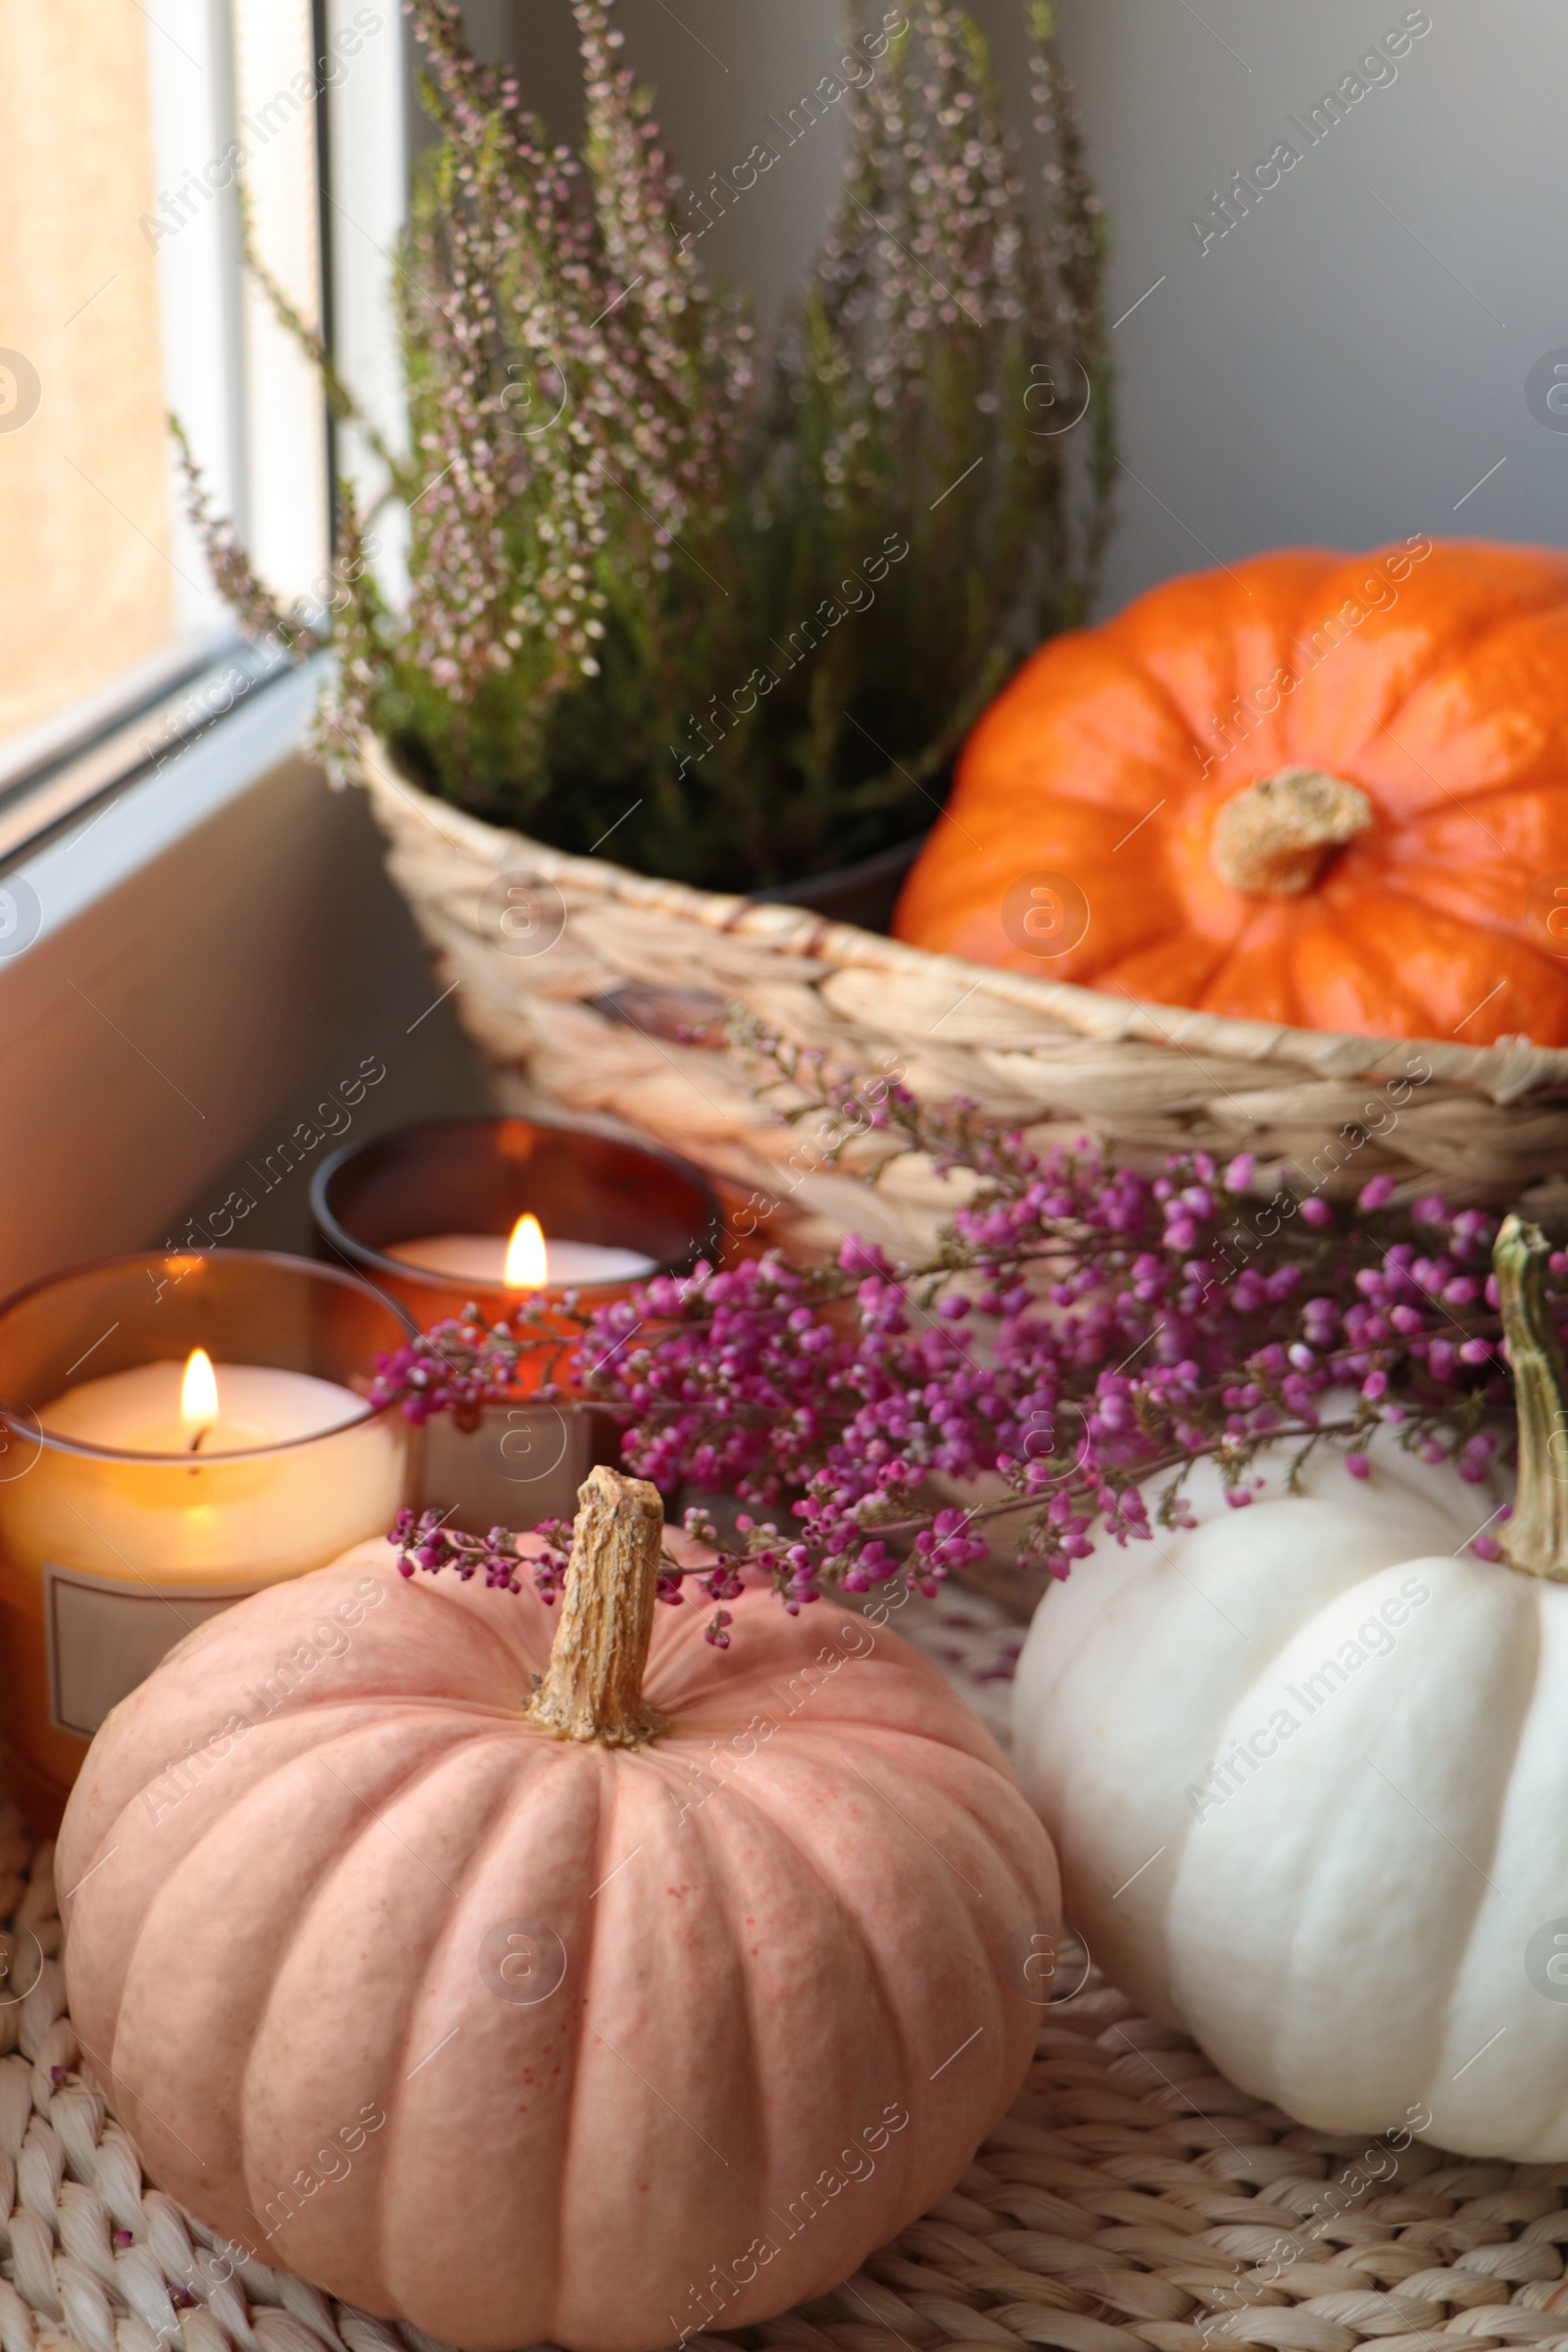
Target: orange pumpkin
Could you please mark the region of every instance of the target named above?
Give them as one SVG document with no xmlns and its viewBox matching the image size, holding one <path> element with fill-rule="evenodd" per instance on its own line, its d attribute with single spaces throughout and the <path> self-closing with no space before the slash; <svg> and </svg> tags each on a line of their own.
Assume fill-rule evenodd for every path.
<svg viewBox="0 0 1568 2352">
<path fill-rule="evenodd" d="M 921 947 L 1146 1000 L 1298 1026 L 1486 1044 L 1520 1033 L 1544 1046 L 1568 1045 L 1568 557 L 1553 551 L 1415 538 L 1372 556 L 1288 551 L 1158 586 L 1103 626 L 1053 639 L 1023 666 L 969 738 L 949 808 L 911 875 L 896 912 L 896 936 Z"/>
</svg>

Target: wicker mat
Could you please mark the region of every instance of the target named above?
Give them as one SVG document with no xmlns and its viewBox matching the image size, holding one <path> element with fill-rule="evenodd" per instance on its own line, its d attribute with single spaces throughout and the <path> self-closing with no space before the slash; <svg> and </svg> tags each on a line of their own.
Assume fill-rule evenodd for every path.
<svg viewBox="0 0 1568 2352">
<path fill-rule="evenodd" d="M 1044 2345 L 1077 2352 L 1217 2352 L 1228 2341 L 1293 2352 L 1346 2352 L 1374 2337 L 1384 2352 L 1432 2352 L 1461 2336 L 1476 2346 L 1568 2344 L 1568 2168 L 1456 2160 L 1417 2141 L 1404 2149 L 1304 2130 L 1218 2078 L 1185 2036 L 1145 2021 L 1069 1947 L 1027 2085 L 955 2190 L 832 2294 L 756 2328 L 695 2339 L 718 2352 L 731 2345 L 800 2352 L 944 2352 Z M 13 1810 L 0 1806 L 0 2352 L 440 2352 L 429 2337 L 340 2305 L 289 2276 L 249 2260 L 230 2278 L 209 2260 L 215 2237 L 145 2182 L 132 2145 L 84 2077 L 66 2007 L 50 1846 L 33 1849 Z M 1018 1639 L 998 1611 L 967 1597 L 933 1609 L 916 1633 L 963 1689 L 975 1677 L 991 1699 Z"/>
</svg>

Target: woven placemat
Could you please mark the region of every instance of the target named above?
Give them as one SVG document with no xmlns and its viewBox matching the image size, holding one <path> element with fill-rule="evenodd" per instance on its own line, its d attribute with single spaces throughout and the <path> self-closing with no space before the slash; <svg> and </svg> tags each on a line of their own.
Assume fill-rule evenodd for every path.
<svg viewBox="0 0 1568 2352">
<path fill-rule="evenodd" d="M 757 2328 L 697 2338 L 703 2346 L 814 2352 L 1018 2352 L 1028 2344 L 1078 2352 L 1213 2352 L 1236 2342 L 1291 2352 L 1347 2352 L 1376 2337 L 1383 2352 L 1438 2352 L 1438 2346 L 1568 2345 L 1568 2167 L 1454 2159 L 1430 2146 L 1309 2132 L 1217 2077 L 1187 2036 L 1143 2019 L 1068 1939 L 1027 2085 L 954 2190 L 833 2293 Z M 131 2139 L 107 2114 L 67 2016 L 50 1845 L 33 1846 L 13 1807 L 0 1807 L 0 2352 L 446 2352 L 429 2336 L 352 2309 L 262 2262 L 219 2263 L 215 2236 L 145 2181 Z M 995 1719 L 1018 1634 L 992 1604 L 954 1594 L 912 1614 L 906 1629 Z"/>
</svg>

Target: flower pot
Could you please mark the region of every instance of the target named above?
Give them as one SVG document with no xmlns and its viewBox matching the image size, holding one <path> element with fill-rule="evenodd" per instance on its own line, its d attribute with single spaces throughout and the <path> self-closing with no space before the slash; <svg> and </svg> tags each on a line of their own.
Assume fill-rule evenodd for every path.
<svg viewBox="0 0 1568 2352">
<path fill-rule="evenodd" d="M 888 933 L 899 893 L 928 836 L 923 834 L 851 864 L 800 882 L 753 893 L 756 903 L 785 905 L 809 909 L 835 922 L 855 925 L 863 930 L 884 934 Z"/>
</svg>

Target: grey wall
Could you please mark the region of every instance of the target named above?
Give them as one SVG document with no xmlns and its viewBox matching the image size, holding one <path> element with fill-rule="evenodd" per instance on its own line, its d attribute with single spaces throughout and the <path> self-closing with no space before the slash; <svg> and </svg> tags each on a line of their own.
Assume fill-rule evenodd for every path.
<svg viewBox="0 0 1568 2352">
<path fill-rule="evenodd" d="M 1158 284 L 1115 332 L 1127 466 L 1108 603 L 1169 574 L 1290 541 L 1363 545 L 1415 530 L 1558 541 L 1568 538 L 1568 433 L 1545 429 L 1525 405 L 1530 365 L 1568 342 L 1568 257 L 1558 165 L 1568 114 L 1568 21 L 1557 0 L 1431 0 L 1432 30 L 1233 229 L 1203 252 L 1188 221 L 1237 169 L 1250 167 L 1406 13 L 1402 0 L 1059 0 L 1065 55 L 1079 78 L 1092 157 L 1114 225 L 1113 319 Z M 692 181 L 729 165 L 834 61 L 842 13 L 836 0 L 621 0 L 628 53 L 658 86 L 666 128 Z M 704 246 L 716 269 L 749 278 L 770 311 L 806 264 L 836 183 L 838 125 L 830 121 L 800 143 Z M 473 28 L 491 55 L 508 48 L 563 137 L 578 120 L 568 0 L 474 0 Z M 1025 104 L 1020 7 L 1012 0 L 976 0 L 1014 99 Z"/>
<path fill-rule="evenodd" d="M 1372 91 L 1232 230 L 1203 251 L 1187 222 L 1225 176 L 1269 154 L 1288 124 L 1406 14 L 1401 0 L 1317 0 L 1306 10 L 1268 0 L 1202 0 L 1201 22 L 1179 0 L 1066 0 L 1067 46 L 1081 82 L 1097 168 L 1116 220 L 1113 318 L 1164 273 L 1166 281 L 1117 331 L 1128 463 L 1144 486 L 1128 482 L 1111 584 L 1118 595 L 1209 560 L 1291 541 L 1365 545 L 1412 531 L 1561 542 L 1568 537 L 1568 433 L 1544 427 L 1525 405 L 1531 364 L 1568 342 L 1568 276 L 1560 160 L 1568 87 L 1568 19 L 1550 0 L 1431 0 L 1432 28 L 1399 65 L 1397 81 Z"/>
</svg>

